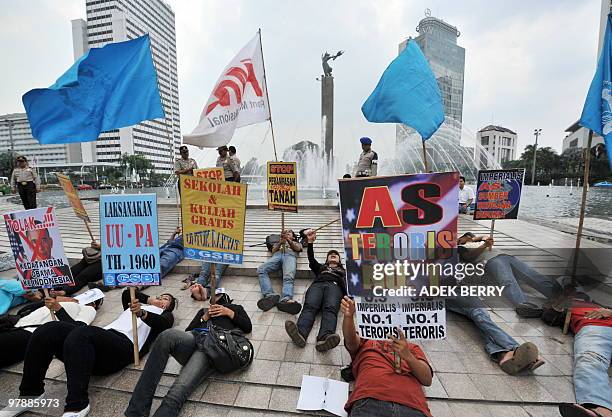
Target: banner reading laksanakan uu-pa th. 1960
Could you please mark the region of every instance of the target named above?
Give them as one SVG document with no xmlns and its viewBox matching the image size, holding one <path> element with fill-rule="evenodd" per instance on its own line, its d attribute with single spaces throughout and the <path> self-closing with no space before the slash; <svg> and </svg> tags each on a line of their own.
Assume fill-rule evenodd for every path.
<svg viewBox="0 0 612 417">
<path fill-rule="evenodd" d="M 459 173 L 453 172 L 340 180 L 340 203 L 346 255 L 348 294 L 355 296 L 356 306 L 357 326 L 361 336 L 369 339 L 386 339 L 389 334 L 397 335 L 397 327 L 401 328 L 408 339 L 440 339 L 446 336 L 444 299 L 430 298 L 434 288 L 444 279 L 453 276 L 452 266 L 456 263 L 457 205 Z"/>
<path fill-rule="evenodd" d="M 186 258 L 209 262 L 229 264 L 241 264 L 243 260 L 244 234 L 246 210 L 247 185 L 233 182 L 220 181 L 212 179 L 181 175 L 180 179 L 181 195 L 181 206 L 183 233 L 184 251 Z"/>
<path fill-rule="evenodd" d="M 19 278 L 24 289 L 52 288 L 56 286 L 67 285 L 74 285 L 68 261 L 64 249 L 56 216 L 52 207 L 34 209 L 12 212 L 3 215 Z"/>
<path fill-rule="evenodd" d="M 100 229 L 102 253 L 102 264 L 104 281 L 105 285 L 114 286 L 137 286 L 160 285 L 160 267 L 158 227 L 157 216 L 157 194 L 141 194 L 129 195 L 124 195 L 100 195 Z"/>
</svg>

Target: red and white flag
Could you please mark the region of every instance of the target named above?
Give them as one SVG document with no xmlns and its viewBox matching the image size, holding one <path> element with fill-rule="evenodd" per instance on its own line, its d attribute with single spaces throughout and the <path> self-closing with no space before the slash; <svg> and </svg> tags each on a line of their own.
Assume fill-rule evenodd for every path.
<svg viewBox="0 0 612 417">
<path fill-rule="evenodd" d="M 254 38 L 237 54 L 223 71 L 214 88 L 211 95 L 202 112 L 199 123 L 191 133 L 184 136 L 184 143 L 204 148 L 216 147 L 226 145 L 231 139 L 236 128 L 262 122 L 270 119 L 270 115 L 264 75 L 264 69 L 260 35 L 259 31 Z"/>
</svg>

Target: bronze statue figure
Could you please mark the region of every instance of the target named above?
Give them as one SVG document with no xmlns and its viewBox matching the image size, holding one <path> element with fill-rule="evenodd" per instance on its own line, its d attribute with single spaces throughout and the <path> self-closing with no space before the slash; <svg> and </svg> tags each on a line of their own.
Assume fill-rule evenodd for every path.
<svg viewBox="0 0 612 417">
<path fill-rule="evenodd" d="M 321 58 L 322 60 L 322 65 L 325 77 L 326 76 L 331 76 L 332 74 L 332 68 L 328 63 L 329 60 L 334 60 L 342 55 L 345 51 L 341 50 L 342 51 L 338 51 L 335 55 L 331 55 L 327 52 L 324 53 Z"/>
</svg>

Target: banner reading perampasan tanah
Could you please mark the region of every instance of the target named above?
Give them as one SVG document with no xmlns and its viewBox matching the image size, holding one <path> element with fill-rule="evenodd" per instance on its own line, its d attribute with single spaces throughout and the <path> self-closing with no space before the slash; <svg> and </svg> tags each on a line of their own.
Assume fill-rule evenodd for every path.
<svg viewBox="0 0 612 417">
<path fill-rule="evenodd" d="M 452 172 L 340 180 L 340 201 L 347 270 L 347 288 L 349 295 L 355 296 L 358 329 L 361 336 L 370 339 L 386 339 L 389 334 L 396 334 L 398 325 L 409 339 L 440 339 L 446 336 L 444 301 L 440 299 L 431 299 L 441 280 L 453 277 L 456 260 L 457 206 L 459 173 Z"/>
<path fill-rule="evenodd" d="M 62 285 L 74 285 L 68 261 L 65 254 L 58 224 L 52 206 L 34 209 L 12 212 L 3 214 L 19 278 L 24 289 L 51 288 Z"/>
<path fill-rule="evenodd" d="M 229 264 L 241 264 L 243 260 L 244 232 L 246 209 L 247 185 L 245 184 L 181 175 L 180 179 L 181 195 L 181 207 L 185 258 L 211 262 Z"/>
<path fill-rule="evenodd" d="M 296 213 L 298 211 L 297 188 L 297 183 L 296 162 L 274 162 L 268 161 L 267 166 L 267 180 L 268 210 L 292 212 Z"/>
<path fill-rule="evenodd" d="M 88 215 L 69 177 L 65 175 L 61 174 L 55 174 L 77 217 L 81 218 L 83 221 L 91 223 Z"/>
</svg>

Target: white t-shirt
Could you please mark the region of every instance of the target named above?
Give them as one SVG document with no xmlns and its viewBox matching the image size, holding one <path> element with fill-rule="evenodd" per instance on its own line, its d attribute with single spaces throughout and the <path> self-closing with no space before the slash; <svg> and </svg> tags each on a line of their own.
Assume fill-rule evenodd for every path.
<svg viewBox="0 0 612 417">
<path fill-rule="evenodd" d="M 96 311 L 94 307 L 80 304 L 73 302 L 60 302 L 60 304 L 67 314 L 76 321 L 80 321 L 88 325 L 93 321 L 96 315 Z M 29 325 L 41 325 L 53 321 L 50 310 L 46 307 L 40 307 L 18 321 L 15 326 L 18 327 L 23 327 Z M 23 329 L 32 332 L 36 331 L 36 327 L 27 327 Z"/>
<path fill-rule="evenodd" d="M 469 186 L 465 185 L 464 185 L 463 189 L 459 188 L 458 196 L 459 198 L 459 203 L 464 204 L 468 202 L 468 200 L 472 200 L 473 203 L 475 197 L 474 192 Z"/>
<path fill-rule="evenodd" d="M 132 323 L 132 312 L 127 308 L 117 319 L 105 327 L 103 329 L 112 329 L 124 334 L 133 342 Z M 137 317 L 138 346 L 139 350 L 141 350 L 152 328 Z M 164 310 L 158 307 L 150 305 L 142 305 L 143 310 L 160 315 Z"/>
</svg>

